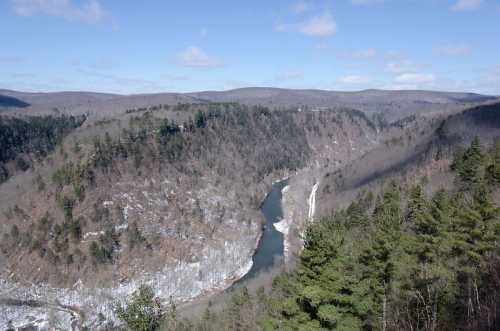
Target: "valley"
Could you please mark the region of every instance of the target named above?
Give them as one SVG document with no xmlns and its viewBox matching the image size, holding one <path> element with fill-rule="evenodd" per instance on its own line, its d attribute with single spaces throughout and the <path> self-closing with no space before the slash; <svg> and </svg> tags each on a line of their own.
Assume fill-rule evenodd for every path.
<svg viewBox="0 0 500 331">
<path fill-rule="evenodd" d="M 0 331 L 500 331 L 500 80 L 500 1 L 473 0 L 419 1 L 355 0 L 209 1 L 5 0 L 0 1 L 0 29 L 3 33 L 0 51 Z"/>
<path fill-rule="evenodd" d="M 198 99 L 193 103 L 183 103 L 169 96 L 126 96 L 138 103 L 121 103 L 124 97 L 109 95 L 71 94 L 71 102 L 65 103 L 69 95 L 59 94 L 48 97 L 50 107 L 57 105 L 58 111 L 45 109 L 40 95 L 25 98 L 31 106 L 16 109 L 9 106 L 2 115 L 2 121 L 17 121 L 25 127 L 59 119 L 72 118 L 70 126 L 54 136 L 48 148 L 36 147 L 48 144 L 38 136 L 22 136 L 22 142 L 12 142 L 11 153 L 1 161 L 6 174 L 0 187 L 1 200 L 0 306 L 0 328 L 34 325 L 63 329 L 100 328 L 109 323 L 118 323 L 115 305 L 125 305 L 140 285 L 149 285 L 163 305 L 177 304 L 181 310 L 201 312 L 213 298 L 222 311 L 226 298 L 221 293 L 236 293 L 243 288 L 271 287 L 274 277 L 283 272 L 292 272 L 300 262 L 308 228 L 326 215 L 347 206 L 367 189 L 378 191 L 394 178 L 411 183 L 425 174 L 427 181 L 446 177 L 450 157 L 458 143 L 466 143 L 479 134 L 485 142 L 492 142 L 498 133 L 497 116 L 498 105 L 488 97 L 475 96 L 461 105 L 454 101 L 436 110 L 397 114 L 381 121 L 380 114 L 368 108 L 362 111 L 346 107 L 343 102 L 324 109 L 314 109 L 320 104 L 281 104 L 279 109 L 256 105 L 262 99 L 231 101 L 237 91 L 208 100 L 211 94 L 194 94 Z M 474 116 L 474 126 L 464 125 L 466 116 Z M 5 137 L 20 135 L 14 130 Z M 9 97 L 24 94 L 8 92 Z M 434 160 L 438 150 L 442 159 Z M 88 101 L 89 109 L 81 105 Z"/>
</svg>

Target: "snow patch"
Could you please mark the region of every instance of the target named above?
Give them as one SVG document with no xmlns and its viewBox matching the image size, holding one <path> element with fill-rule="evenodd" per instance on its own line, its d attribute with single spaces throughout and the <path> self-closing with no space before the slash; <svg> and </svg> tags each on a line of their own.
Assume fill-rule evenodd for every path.
<svg viewBox="0 0 500 331">
<path fill-rule="evenodd" d="M 319 186 L 319 182 L 318 182 L 313 185 L 308 201 L 309 209 L 308 213 L 308 217 L 309 221 L 313 221 L 314 216 L 315 212 L 316 202 L 316 193 Z"/>
<path fill-rule="evenodd" d="M 279 179 L 277 179 L 273 181 L 272 182 L 273 186 L 275 184 L 289 179 L 289 177 L 287 176 L 285 176 Z"/>
<path fill-rule="evenodd" d="M 105 232 L 103 231 L 98 231 L 96 232 L 86 232 L 83 237 L 84 241 L 85 240 L 89 237 L 93 237 L 101 235 L 104 235 Z"/>
<path fill-rule="evenodd" d="M 59 329 L 70 329 L 71 324 L 75 319 L 75 312 L 62 306 L 79 307 L 93 313 L 86 316 L 85 325 L 90 326 L 96 322 L 96 316 L 101 312 L 107 320 L 116 321 L 113 309 L 113 305 L 117 303 L 123 304 L 134 291 L 142 284 L 146 284 L 152 287 L 157 295 L 167 303 L 171 298 L 177 302 L 184 302 L 213 291 L 219 291 L 228 288 L 232 283 L 245 275 L 251 269 L 254 237 L 239 240 L 222 242 L 214 247 L 208 246 L 203 249 L 199 257 L 199 262 L 171 261 L 158 272 L 148 272 L 144 271 L 133 279 L 110 288 L 95 288 L 83 286 L 81 281 L 76 282 L 71 288 L 56 288 L 43 284 L 27 286 L 23 286 L 0 279 L 0 293 L 4 294 L 8 293 L 10 298 L 26 301 L 31 300 L 47 302 L 49 306 L 37 307 L 0 305 L 0 330 L 5 329 L 9 320 L 15 321 L 15 326 L 29 325 L 36 321 L 37 325 L 44 325 L 49 319 L 50 314 L 55 314 L 60 322 Z"/>
<path fill-rule="evenodd" d="M 128 227 L 128 223 L 123 223 L 125 224 L 116 225 L 115 228 L 116 231 L 119 232 L 122 230 L 126 230 Z"/>
<path fill-rule="evenodd" d="M 289 252 L 290 244 L 288 234 L 291 226 L 292 220 L 293 219 L 287 218 L 283 218 L 278 222 L 273 224 L 274 228 L 279 232 L 283 234 L 283 238 L 284 252 L 285 260 L 287 257 Z M 281 199 L 285 198 L 284 196 L 289 189 L 291 187 L 288 185 L 284 187 L 283 186 L 282 192 L 283 198 Z"/>
</svg>

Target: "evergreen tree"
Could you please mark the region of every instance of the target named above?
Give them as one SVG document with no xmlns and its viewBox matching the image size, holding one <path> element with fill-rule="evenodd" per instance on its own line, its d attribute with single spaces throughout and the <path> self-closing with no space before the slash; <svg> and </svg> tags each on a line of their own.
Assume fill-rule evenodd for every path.
<svg viewBox="0 0 500 331">
<path fill-rule="evenodd" d="M 481 168 L 484 158 L 479 138 L 475 137 L 471 143 L 470 147 L 465 151 L 463 158 L 463 164 L 459 172 L 461 179 L 468 183 L 476 183 L 481 180 Z"/>
<path fill-rule="evenodd" d="M 156 299 L 153 291 L 149 286 L 142 285 L 133 295 L 129 303 L 125 306 L 120 305 L 116 306 L 115 311 L 119 319 L 129 327 L 132 331 L 153 331 L 159 329 L 163 315 L 163 308 L 158 299 Z"/>
<path fill-rule="evenodd" d="M 494 183 L 500 183 L 500 141 L 497 140 L 494 145 L 492 154 L 492 163 L 490 167 L 488 169 L 490 176 Z"/>
</svg>

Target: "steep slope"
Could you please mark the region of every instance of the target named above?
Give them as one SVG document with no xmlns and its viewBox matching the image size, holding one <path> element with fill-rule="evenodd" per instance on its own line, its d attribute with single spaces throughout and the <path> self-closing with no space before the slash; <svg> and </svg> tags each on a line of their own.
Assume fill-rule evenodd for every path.
<svg viewBox="0 0 500 331">
<path fill-rule="evenodd" d="M 492 138 L 496 135 L 498 104 L 484 105 L 447 118 L 442 105 L 452 105 L 452 96 L 435 95 L 432 102 L 440 105 L 438 114 L 403 118 L 390 124 L 372 122 L 365 112 L 339 107 L 322 111 L 290 110 L 276 111 L 258 106 L 250 107 L 233 103 L 209 103 L 200 95 L 182 96 L 172 95 L 114 97 L 96 102 L 85 123 L 67 136 L 45 158 L 33 160 L 33 166 L 25 172 L 16 173 L 0 187 L 0 232 L 2 236 L 0 255 L 0 291 L 3 295 L 1 320 L 23 321 L 29 315 L 38 316 L 43 321 L 54 314 L 63 328 L 76 321 L 91 326 L 97 320 L 97 311 L 114 320 L 112 303 L 124 300 L 142 283 L 150 284 L 162 299 L 187 300 L 226 288 L 250 268 L 251 258 L 260 234 L 261 218 L 258 208 L 273 179 L 291 177 L 283 196 L 284 215 L 279 229 L 284 232 L 287 260 L 292 262 L 302 247 L 302 238 L 308 223 L 351 201 L 363 188 L 378 187 L 391 178 L 417 178 L 438 173 L 449 166 L 448 158 L 458 138 L 467 140 L 478 133 Z M 117 104 L 116 112 L 100 107 L 104 104 Z M 170 97 L 174 106 L 161 103 Z M 379 91 L 365 91 L 375 94 L 368 97 L 377 98 Z M 84 107 L 77 106 L 70 111 L 80 112 Z M 188 105 L 180 100 L 193 100 Z M 455 96 L 470 100 L 471 96 Z M 446 183 L 446 176 L 437 176 Z"/>
<path fill-rule="evenodd" d="M 415 118 L 402 124 L 401 131 L 396 131 L 391 138 L 386 138 L 385 142 L 359 159 L 336 171 L 327 173 L 323 179 L 320 187 L 318 201 L 320 214 L 327 214 L 336 208 L 345 207 L 363 190 L 377 190 L 385 184 L 394 179 L 405 182 L 414 182 L 418 180 L 424 180 L 433 183 L 429 188 L 436 189 L 451 185 L 452 177 L 449 173 L 449 166 L 455 150 L 460 146 L 469 144 L 474 137 L 478 137 L 486 146 L 490 146 L 494 141 L 500 137 L 500 102 L 470 108 L 457 114 L 446 117 L 439 117 L 432 119 Z"/>
<path fill-rule="evenodd" d="M 331 215 L 319 219 L 309 226 L 305 238 L 305 246 L 296 269 L 275 279 L 271 294 L 263 299 L 261 293 L 253 296 L 244 291 L 236 297 L 243 307 L 228 303 L 226 310 L 214 319 L 219 328 L 226 321 L 244 324 L 249 329 L 254 329 L 252 321 L 257 320 L 271 330 L 289 329 L 344 330 L 497 330 L 500 326 L 498 299 L 500 292 L 500 219 L 498 194 L 500 187 L 500 142 L 490 150 L 475 138 L 470 145 L 464 146 L 465 152 L 453 160 L 453 181 L 438 191 L 426 193 L 429 184 L 417 180 L 406 183 L 397 179 L 380 191 L 362 193 L 352 201 L 347 208 L 339 208 Z M 253 319 L 243 318 L 249 311 Z"/>
<path fill-rule="evenodd" d="M 334 112 L 274 112 L 262 107 L 248 107 L 231 104 L 210 104 L 206 105 L 190 105 L 174 112 L 188 117 L 181 127 L 170 120 L 171 109 L 127 114 L 123 125 L 120 120 L 93 124 L 79 129 L 47 160 L 38 164 L 35 169 L 14 177 L 0 187 L 0 194 L 9 198 L 2 201 L 1 228 L 3 235 L 2 247 L 1 293 L 9 293 L 10 301 L 58 297 L 61 303 L 93 313 L 86 322 L 93 323 L 97 311 L 112 319 L 112 301 L 125 299 L 140 283 L 147 283 L 153 286 L 163 299 L 185 300 L 226 287 L 249 269 L 252 255 L 260 234 L 261 218 L 258 208 L 272 180 L 307 166 L 309 160 L 330 158 L 334 162 L 357 154 L 349 147 L 334 150 L 331 145 L 350 146 L 354 143 L 370 147 L 370 137 L 376 136 L 376 129 L 362 113 L 349 110 Z M 44 315 L 45 306 L 33 308 L 22 304 L 17 306 L 7 305 L 5 319 L 21 319 L 28 314 Z M 30 185 L 36 179 L 43 181 L 42 190 Z M 59 312 L 62 321 L 67 319 L 67 313 Z M 20 191 L 15 196 L 10 194 L 16 186 Z M 96 130 L 102 135 L 99 139 L 95 137 Z"/>
<path fill-rule="evenodd" d="M 460 114 L 432 121 L 415 117 L 382 129 L 393 134 L 390 149 L 379 148 L 341 169 L 345 176 L 338 176 L 335 188 L 339 196 L 358 189 L 342 208 L 337 197 L 331 194 L 332 209 L 328 214 L 314 213 L 316 189 L 330 178 L 320 177 L 312 187 L 308 198 L 310 223 L 304 233 L 304 246 L 295 268 L 274 278 L 270 291 L 253 291 L 245 289 L 238 291 L 220 308 L 208 305 L 203 316 L 188 315 L 189 321 L 179 320 L 170 312 L 163 318 L 167 329 L 227 330 L 232 329 L 257 330 L 263 328 L 271 330 L 331 329 L 352 330 L 370 329 L 403 330 L 496 330 L 500 326 L 498 299 L 500 292 L 500 208 L 500 143 L 497 139 L 500 129 L 500 106 L 493 104 L 467 110 Z M 138 300 L 136 296 L 130 299 L 128 314 L 121 321 L 128 323 L 134 320 L 134 313 Z M 358 168 L 360 163 L 372 163 L 370 167 Z M 282 191 L 287 196 L 293 185 Z"/>
</svg>

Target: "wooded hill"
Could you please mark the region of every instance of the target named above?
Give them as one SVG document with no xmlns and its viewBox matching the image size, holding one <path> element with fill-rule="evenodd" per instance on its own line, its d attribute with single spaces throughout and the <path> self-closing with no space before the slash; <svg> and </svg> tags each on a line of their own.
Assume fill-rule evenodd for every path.
<svg viewBox="0 0 500 331">
<path fill-rule="evenodd" d="M 272 290 L 266 293 L 263 289 L 253 294 L 244 289 L 235 294 L 222 312 L 212 312 L 209 308 L 200 320 L 180 320 L 176 315 L 174 306 L 156 310 L 163 313 L 138 317 L 131 313 L 140 305 L 153 305 L 154 294 L 143 288 L 131 302 L 130 306 L 121 308 L 120 315 L 123 322 L 134 330 L 150 329 L 171 330 L 496 330 L 500 327 L 498 299 L 500 293 L 500 207 L 493 197 L 498 195 L 500 182 L 500 141 L 490 148 L 483 146 L 477 138 L 469 146 L 457 151 L 450 170 L 456 175 L 455 185 L 428 195 L 422 185 L 402 186 L 393 181 L 379 194 L 368 192 L 359 195 L 349 206 L 315 222 L 307 230 L 304 249 L 296 269 L 275 279 Z"/>
<path fill-rule="evenodd" d="M 263 107 L 249 107 L 236 104 L 210 104 L 206 105 L 187 105 L 166 110 L 162 106 L 154 111 L 129 112 L 127 125 L 117 130 L 114 121 L 98 123 L 79 129 L 80 139 L 75 136 L 61 144 L 50 160 L 35 166 L 34 185 L 23 198 L 10 205 L 2 214 L 3 229 L 2 252 L 9 262 L 7 271 L 23 276 L 23 280 L 42 281 L 57 284 L 72 284 L 79 279 L 114 284 L 117 280 L 113 273 L 118 272 L 126 279 L 133 278 L 136 272 L 155 270 L 169 262 L 198 260 L 204 247 L 216 249 L 226 241 L 237 241 L 246 247 L 240 251 L 250 257 L 259 233 L 260 221 L 259 205 L 269 187 L 271 175 L 303 168 L 314 152 L 315 144 L 335 136 L 342 143 L 366 131 L 375 132 L 375 126 L 363 113 L 350 110 L 317 113 L 292 111 L 273 112 Z M 186 120 L 179 122 L 161 116 L 163 111 L 173 111 Z M 29 256 L 30 264 L 18 263 L 18 255 Z M 27 145 L 36 147 L 36 137 L 27 137 Z M 129 267 L 131 259 L 141 263 L 135 268 Z M 46 166 L 52 168 L 43 176 L 39 175 Z M 94 130 L 101 134 L 85 134 Z"/>
</svg>

